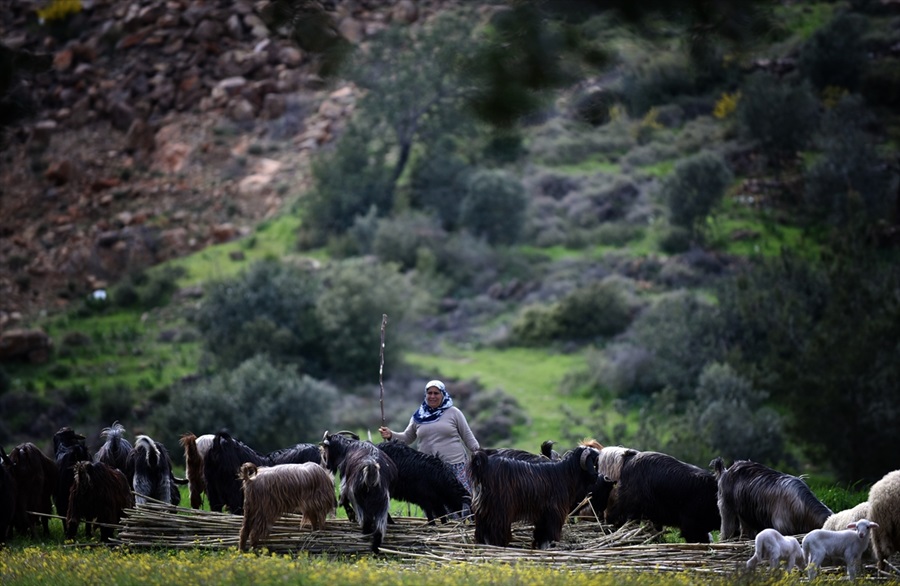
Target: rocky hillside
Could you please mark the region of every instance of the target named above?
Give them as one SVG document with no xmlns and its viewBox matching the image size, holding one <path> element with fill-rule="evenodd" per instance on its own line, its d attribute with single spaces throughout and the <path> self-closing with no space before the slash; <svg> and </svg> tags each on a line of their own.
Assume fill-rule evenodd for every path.
<svg viewBox="0 0 900 586">
<path fill-rule="evenodd" d="M 61 19 L 39 21 L 36 10 L 48 3 L 4 2 L 0 15 L 0 42 L 8 48 L 46 55 L 50 68 L 20 75 L 8 97 L 31 108 L 32 114 L 5 130 L 0 158 L 0 330 L 9 328 L 44 309 L 57 309 L 135 270 L 246 234 L 256 223 L 279 212 L 286 200 L 303 192 L 310 153 L 330 143 L 353 108 L 356 93 L 352 87 L 320 78 L 318 56 L 304 52 L 282 31 L 269 30 L 262 18 L 266 2 L 243 0 L 131 0 L 80 0 L 81 9 Z M 342 36 L 357 44 L 392 22 L 413 23 L 442 8 L 446 0 L 356 0 L 323 3 Z"/>
</svg>

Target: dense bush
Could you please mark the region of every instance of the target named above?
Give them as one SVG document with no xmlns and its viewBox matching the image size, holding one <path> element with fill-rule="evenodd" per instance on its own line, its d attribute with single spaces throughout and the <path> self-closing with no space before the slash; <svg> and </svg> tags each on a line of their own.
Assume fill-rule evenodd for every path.
<svg viewBox="0 0 900 586">
<path fill-rule="evenodd" d="M 892 58 L 884 58 L 871 63 L 862 77 L 860 91 L 865 97 L 868 102 L 874 105 L 896 108 L 900 101 L 900 59 Z"/>
<path fill-rule="evenodd" d="M 410 200 L 413 207 L 435 216 L 439 219 L 439 226 L 451 231 L 457 227 L 460 216 L 460 204 L 466 188 L 466 179 L 472 168 L 461 156 L 440 148 L 436 153 L 420 157 L 413 166 L 410 185 Z"/>
<path fill-rule="evenodd" d="M 693 398 L 699 375 L 708 363 L 722 360 L 725 349 L 721 340 L 721 326 L 714 306 L 701 300 L 694 294 L 684 291 L 678 291 L 662 297 L 638 315 L 624 335 L 624 342 L 645 350 L 652 356 L 651 367 L 661 386 L 670 386 L 681 401 Z"/>
<path fill-rule="evenodd" d="M 514 427 L 526 425 L 529 420 L 524 410 L 515 398 L 499 389 L 491 391 L 482 392 L 472 396 L 469 400 L 466 407 L 467 418 L 474 434 L 480 445 L 485 448 L 509 445 L 514 439 Z"/>
<path fill-rule="evenodd" d="M 704 438 L 714 454 L 721 456 L 727 461 L 745 459 L 776 464 L 784 457 L 785 442 L 782 418 L 776 411 L 763 405 L 769 394 L 753 388 L 752 383 L 725 364 L 709 363 L 699 377 L 696 393 L 695 418 L 699 435 Z"/>
<path fill-rule="evenodd" d="M 870 138 L 863 132 L 863 126 L 870 117 L 859 99 L 845 98 L 829 111 L 824 120 L 820 142 L 823 150 L 822 156 L 809 170 L 806 177 L 804 198 L 808 211 L 813 217 L 844 226 L 860 221 L 874 223 L 887 217 L 893 204 L 891 194 L 894 190 L 890 175 L 875 149 Z"/>
<path fill-rule="evenodd" d="M 599 337 L 611 337 L 623 331 L 628 325 L 631 319 L 631 310 L 626 297 L 615 283 L 595 282 L 570 292 L 557 303 L 550 306 L 528 306 L 514 322 L 511 331 L 511 342 L 522 345 L 541 345 L 556 341 L 581 341 L 592 340 Z"/>
<path fill-rule="evenodd" d="M 263 261 L 255 264 L 235 278 L 211 283 L 207 288 L 205 298 L 193 317 L 209 354 L 220 367 L 231 368 L 260 353 L 267 353 L 274 364 L 296 364 L 301 372 L 320 377 L 324 375 L 328 362 L 322 347 L 322 331 L 315 313 L 315 305 L 319 295 L 319 279 L 314 272 L 274 261 Z"/>
<path fill-rule="evenodd" d="M 332 150 L 322 151 L 312 165 L 313 187 L 300 202 L 305 211 L 301 240 L 301 245 L 314 246 L 323 244 L 330 235 L 342 234 L 352 226 L 357 217 L 366 215 L 373 206 L 380 217 L 386 215 L 393 209 L 393 187 L 390 170 L 386 163 L 387 149 L 376 141 L 372 129 L 358 124 L 351 124 Z"/>
<path fill-rule="evenodd" d="M 177 289 L 177 279 L 184 275 L 184 270 L 176 267 L 166 267 L 160 270 L 152 271 L 138 271 L 129 274 L 113 288 L 111 295 L 113 303 L 119 307 L 149 309 L 166 304 L 171 296 Z"/>
<path fill-rule="evenodd" d="M 900 307 L 895 292 L 900 289 L 900 271 L 896 262 L 884 262 L 878 253 L 861 249 L 856 240 L 828 253 L 827 262 L 812 261 L 790 253 L 747 267 L 738 278 L 723 281 L 719 296 L 722 331 L 732 355 L 741 357 L 740 372 L 753 380 L 754 386 L 767 389 L 790 414 L 790 430 L 795 441 L 804 444 L 812 457 L 829 464 L 840 479 L 853 481 L 863 478 L 878 479 L 886 469 L 900 468 L 900 455 L 896 450 L 900 429 L 893 423 L 900 414 L 900 386 L 885 381 L 900 381 L 900 363 L 896 359 L 896 340 L 900 338 Z"/>
<path fill-rule="evenodd" d="M 559 301 L 556 311 L 556 317 L 558 324 L 560 337 L 571 340 L 585 340 L 600 337 L 611 337 L 625 330 L 631 319 L 631 310 L 624 295 L 616 285 L 603 282 L 595 282 L 572 292 Z"/>
<path fill-rule="evenodd" d="M 161 441 L 169 446 L 176 446 L 178 435 L 189 430 L 196 434 L 211 433 L 226 428 L 236 437 L 261 451 L 269 451 L 303 442 L 317 442 L 329 423 L 338 391 L 331 385 L 300 374 L 294 366 L 279 367 L 268 360 L 264 354 L 245 361 L 235 369 L 172 391 L 170 402 L 156 411 L 152 417 L 160 436 L 171 434 Z"/>
<path fill-rule="evenodd" d="M 662 186 L 662 196 L 669 206 L 671 223 L 695 231 L 698 225 L 721 199 L 725 191 L 733 179 L 733 175 L 725 162 L 719 155 L 706 151 L 689 157 L 677 163 L 672 174 L 667 177 Z"/>
<path fill-rule="evenodd" d="M 692 235 L 691 230 L 680 226 L 670 226 L 662 229 L 658 236 L 658 242 L 661 250 L 668 254 L 678 254 L 686 251 L 690 249 L 692 242 Z"/>
<path fill-rule="evenodd" d="M 437 219 L 419 212 L 407 212 L 388 219 L 379 220 L 373 243 L 372 250 L 382 262 L 395 262 L 404 270 L 415 268 L 418 262 L 420 249 L 437 250 L 446 240 L 448 236 Z"/>
<path fill-rule="evenodd" d="M 785 157 L 792 157 L 808 144 L 818 123 L 819 107 L 808 82 L 795 85 L 765 73 L 761 72 L 750 76 L 741 89 L 742 94 L 737 110 L 738 123 L 744 136 L 757 142 L 772 164 L 777 166 L 781 165 Z"/>
<path fill-rule="evenodd" d="M 341 382 L 357 383 L 378 380 L 380 345 L 380 329 L 383 314 L 387 314 L 391 325 L 390 345 L 384 353 L 385 367 L 389 372 L 400 364 L 407 344 L 403 326 L 406 319 L 414 316 L 418 308 L 418 295 L 393 264 L 382 264 L 366 259 L 352 259 L 323 268 L 323 288 L 315 303 L 315 315 L 319 328 L 320 336 L 317 341 L 323 348 L 328 360 L 330 377 Z"/>
<path fill-rule="evenodd" d="M 486 170 L 472 172 L 466 183 L 466 189 L 460 210 L 460 227 L 479 237 L 483 237 L 492 244 L 513 244 L 518 240 L 524 224 L 528 202 L 523 185 L 510 174 L 502 171 Z"/>
<path fill-rule="evenodd" d="M 838 87 L 853 91 L 857 90 L 867 59 L 866 50 L 863 42 L 867 21 L 865 17 L 848 12 L 839 12 L 833 20 L 823 27 L 815 31 L 803 47 L 798 60 L 798 67 L 803 75 L 818 89 L 822 90 L 830 86 Z"/>
<path fill-rule="evenodd" d="M 622 91 L 627 101 L 629 115 L 640 118 L 654 106 L 668 104 L 680 96 L 693 94 L 697 88 L 695 72 L 687 62 L 681 58 L 666 55 L 640 68 L 629 72 L 624 78 Z"/>
</svg>

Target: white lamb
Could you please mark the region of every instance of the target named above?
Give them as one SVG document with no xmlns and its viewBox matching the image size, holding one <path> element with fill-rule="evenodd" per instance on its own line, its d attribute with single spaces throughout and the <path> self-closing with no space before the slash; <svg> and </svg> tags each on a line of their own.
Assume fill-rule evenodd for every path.
<svg viewBox="0 0 900 586">
<path fill-rule="evenodd" d="M 846 563 L 849 578 L 854 581 L 863 552 L 867 549 L 870 539 L 870 531 L 878 527 L 877 523 L 863 519 L 854 523 L 850 523 L 845 530 L 833 531 L 822 529 L 813 530 L 804 537 L 802 547 L 809 569 L 809 580 L 813 579 L 826 556 L 830 556 L 836 559 L 840 558 Z"/>
<path fill-rule="evenodd" d="M 782 561 L 786 562 L 786 571 L 790 571 L 796 568 L 803 568 L 805 564 L 805 557 L 799 541 L 794 536 L 784 536 L 778 531 L 768 527 L 757 534 L 755 540 L 755 554 L 745 563 L 748 569 L 755 569 L 760 561 L 768 561 L 770 569 L 776 569 Z"/>
</svg>

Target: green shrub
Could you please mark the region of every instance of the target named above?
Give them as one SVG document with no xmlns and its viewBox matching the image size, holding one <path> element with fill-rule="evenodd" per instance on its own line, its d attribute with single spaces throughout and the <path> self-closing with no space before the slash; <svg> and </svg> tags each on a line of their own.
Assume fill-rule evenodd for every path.
<svg viewBox="0 0 900 586">
<path fill-rule="evenodd" d="M 775 464 L 783 459 L 785 445 L 782 418 L 776 411 L 763 405 L 769 393 L 754 389 L 752 383 L 726 364 L 709 363 L 700 375 L 696 392 L 697 428 L 701 436 L 705 438 L 713 452 L 721 456 L 727 461 L 743 458 Z"/>
<path fill-rule="evenodd" d="M 685 252 L 690 249 L 693 241 L 693 236 L 689 229 L 679 226 L 669 226 L 661 229 L 658 239 L 659 246 L 662 251 L 668 254 L 679 254 Z"/>
<path fill-rule="evenodd" d="M 471 419 L 469 423 L 474 435 L 482 446 L 497 446 L 510 443 L 514 438 L 514 427 L 526 425 L 529 421 L 525 411 L 515 398 L 499 389 L 475 394 L 469 399 L 466 412 L 470 414 Z"/>
<path fill-rule="evenodd" d="M 350 228 L 358 216 L 365 216 L 374 205 L 379 216 L 386 216 L 393 208 L 393 188 L 390 169 L 386 163 L 387 151 L 373 136 L 374 131 L 353 123 L 341 137 L 333 151 L 325 151 L 313 162 L 312 171 L 313 187 L 300 203 L 304 209 L 304 221 L 299 243 L 304 246 L 315 246 L 324 244 L 329 236 L 342 234 Z"/>
<path fill-rule="evenodd" d="M 757 142 L 772 164 L 776 166 L 781 165 L 784 158 L 793 156 L 808 144 L 818 123 L 819 106 L 807 82 L 795 85 L 762 72 L 753 75 L 746 81 L 741 90 L 742 96 L 737 109 L 738 122 L 744 136 Z"/>
<path fill-rule="evenodd" d="M 860 91 L 867 101 L 874 105 L 880 106 L 895 107 L 900 103 L 900 59 L 892 58 L 883 58 L 870 63 L 862 77 Z"/>
<path fill-rule="evenodd" d="M 821 140 L 823 155 L 807 172 L 805 186 L 804 199 L 808 212 L 817 219 L 826 220 L 835 225 L 845 226 L 858 221 L 876 222 L 888 216 L 892 205 L 890 194 L 893 188 L 890 175 L 862 128 L 870 117 L 859 99 L 845 98 L 827 114 L 824 121 Z"/>
<path fill-rule="evenodd" d="M 110 422 L 117 421 L 123 421 L 131 417 L 135 402 L 133 390 L 127 387 L 109 386 L 104 386 L 99 389 L 96 397 L 97 405 L 97 413 L 100 421 Z"/>
<path fill-rule="evenodd" d="M 234 369 L 174 390 L 169 404 L 156 410 L 152 418 L 160 434 L 181 434 L 189 430 L 197 434 L 212 433 L 225 427 L 236 437 L 260 451 L 266 452 L 304 442 L 312 443 L 320 440 L 324 423 L 330 420 L 337 393 L 336 389 L 329 384 L 298 373 L 293 365 L 280 367 L 270 362 L 266 356 L 260 355 L 246 361 Z M 178 437 L 174 435 L 165 439 L 159 438 L 167 445 L 176 445 Z"/>
<path fill-rule="evenodd" d="M 447 236 L 437 219 L 418 212 L 408 212 L 389 219 L 383 219 L 379 221 L 372 248 L 377 257 L 383 262 L 391 262 L 399 264 L 402 269 L 407 270 L 416 267 L 419 256 L 419 249 L 424 248 L 435 251 L 446 240 Z"/>
<path fill-rule="evenodd" d="M 822 90 L 830 86 L 838 87 L 853 91 L 857 90 L 867 59 L 863 38 L 866 29 L 867 21 L 863 16 L 847 12 L 840 12 L 826 25 L 815 32 L 802 48 L 798 61 L 798 69 L 817 89 Z"/>
<path fill-rule="evenodd" d="M 528 201 L 522 183 L 506 172 L 490 170 L 479 170 L 470 175 L 466 184 L 466 189 L 460 210 L 460 227 L 479 237 L 483 237 L 492 244 L 512 244 L 518 241 L 524 225 Z"/>
<path fill-rule="evenodd" d="M 629 114 L 634 117 L 641 117 L 645 114 L 654 106 L 668 104 L 680 96 L 693 94 L 697 87 L 694 69 L 680 57 L 674 57 L 670 54 L 664 54 L 660 58 L 626 74 L 623 80 L 623 88 L 622 92 L 627 102 Z"/>
<path fill-rule="evenodd" d="M 572 340 L 585 340 L 600 337 L 613 337 L 626 329 L 631 319 L 631 312 L 626 299 L 617 286 L 603 282 L 595 282 L 571 292 L 560 301 L 556 308 L 556 320 L 559 329 L 558 336 L 563 339 Z"/>
<path fill-rule="evenodd" d="M 390 344 L 384 353 L 385 369 L 389 372 L 397 368 L 408 345 L 404 330 L 405 321 L 414 317 L 418 309 L 418 296 L 410 284 L 398 271 L 395 264 L 382 264 L 366 259 L 351 259 L 331 265 L 323 270 L 324 288 L 315 303 L 315 317 L 321 328 L 318 342 L 324 348 L 330 367 L 330 378 L 351 383 L 371 382 L 377 380 L 379 367 L 380 329 L 383 314 L 387 314 L 391 328 Z"/>
<path fill-rule="evenodd" d="M 525 307 L 520 314 L 512 324 L 510 334 L 510 340 L 513 344 L 523 346 L 542 346 L 559 337 L 560 329 L 556 319 L 555 307 L 538 305 Z"/>
<path fill-rule="evenodd" d="M 184 275 L 184 268 L 167 266 L 160 270 L 150 271 L 139 271 L 128 274 L 111 292 L 112 302 L 119 307 L 149 309 L 165 305 L 177 289 L 177 280 Z"/>
<path fill-rule="evenodd" d="M 472 167 L 460 156 L 451 152 L 441 151 L 433 155 L 420 157 L 414 165 L 411 173 L 410 198 L 412 206 L 434 215 L 438 218 L 441 226 L 447 230 L 454 230 L 459 222 L 461 201 L 466 189 L 466 179 Z"/>
<path fill-rule="evenodd" d="M 721 199 L 725 191 L 733 179 L 733 175 L 725 162 L 719 155 L 709 152 L 701 152 L 677 163 L 672 174 L 665 179 L 662 186 L 662 196 L 669 206 L 671 223 L 694 231 L 700 221 L 704 219 Z"/>
<path fill-rule="evenodd" d="M 605 246 L 618 247 L 623 247 L 630 242 L 642 238 L 645 230 L 640 226 L 617 222 L 602 223 L 594 232 L 594 236 L 597 243 Z"/>
<path fill-rule="evenodd" d="M 289 363 L 297 365 L 302 372 L 321 377 L 327 368 L 327 360 L 322 345 L 322 330 L 314 309 L 319 293 L 319 279 L 315 273 L 275 261 L 262 261 L 252 265 L 235 278 L 211 283 L 207 288 L 205 298 L 193 317 L 197 327 L 203 337 L 206 350 L 219 367 L 233 368 L 259 353 L 268 353 L 271 361 L 277 364 Z"/>
<path fill-rule="evenodd" d="M 643 310 L 632 322 L 622 341 L 647 351 L 652 358 L 650 364 L 660 385 L 672 388 L 679 400 L 688 400 L 693 398 L 699 376 L 707 363 L 722 360 L 724 349 L 720 339 L 722 332 L 718 315 L 713 305 L 703 302 L 693 294 L 685 291 L 678 291 L 659 298 L 656 302 Z"/>
</svg>

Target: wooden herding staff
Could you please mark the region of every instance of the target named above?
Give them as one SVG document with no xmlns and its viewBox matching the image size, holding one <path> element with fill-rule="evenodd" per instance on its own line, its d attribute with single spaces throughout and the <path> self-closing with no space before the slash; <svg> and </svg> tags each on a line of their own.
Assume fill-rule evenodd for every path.
<svg viewBox="0 0 900 586">
<path fill-rule="evenodd" d="M 381 328 L 380 364 L 379 371 L 380 395 L 381 421 L 382 426 L 385 426 L 384 403 L 384 396 L 383 373 L 384 364 L 385 332 L 387 321 L 387 314 L 383 314 Z"/>
</svg>

